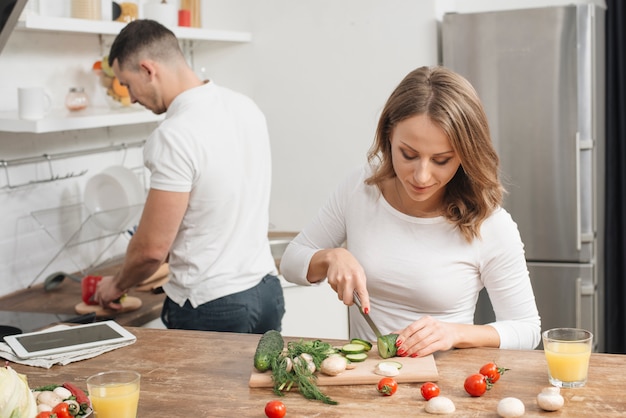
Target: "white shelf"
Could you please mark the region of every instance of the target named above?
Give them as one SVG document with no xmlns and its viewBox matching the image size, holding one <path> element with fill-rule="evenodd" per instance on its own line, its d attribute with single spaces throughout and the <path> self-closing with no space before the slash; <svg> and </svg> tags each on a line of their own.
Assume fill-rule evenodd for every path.
<svg viewBox="0 0 626 418">
<path fill-rule="evenodd" d="M 0 132 L 21 132 L 40 133 L 57 132 L 71 130 L 86 129 L 156 122 L 163 119 L 163 115 L 156 115 L 149 111 L 132 107 L 127 108 L 113 109 L 106 107 L 92 107 L 75 113 L 62 109 L 52 110 L 45 118 L 37 120 L 24 120 L 19 118 L 16 112 L 0 112 Z"/>
<path fill-rule="evenodd" d="M 33 15 L 27 15 L 24 20 L 19 21 L 16 27 L 17 30 L 49 31 L 58 32 L 87 33 L 109 35 L 117 35 L 126 24 L 121 22 L 109 21 L 101 21 L 71 18 L 53 17 Z M 180 40 L 195 40 L 225 42 L 250 42 L 252 38 L 251 33 L 247 32 L 196 28 L 182 27 L 169 27 Z"/>
</svg>

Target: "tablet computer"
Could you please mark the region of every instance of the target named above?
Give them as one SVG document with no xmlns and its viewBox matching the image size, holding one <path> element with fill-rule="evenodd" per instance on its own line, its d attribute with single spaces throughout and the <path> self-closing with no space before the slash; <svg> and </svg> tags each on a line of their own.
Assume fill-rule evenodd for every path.
<svg viewBox="0 0 626 418">
<path fill-rule="evenodd" d="M 136 337 L 113 320 L 73 326 L 61 329 L 45 330 L 21 334 L 12 335 L 4 337 L 5 341 L 13 350 L 18 357 L 25 359 L 36 357 L 47 356 L 101 346 L 134 341 Z"/>
</svg>

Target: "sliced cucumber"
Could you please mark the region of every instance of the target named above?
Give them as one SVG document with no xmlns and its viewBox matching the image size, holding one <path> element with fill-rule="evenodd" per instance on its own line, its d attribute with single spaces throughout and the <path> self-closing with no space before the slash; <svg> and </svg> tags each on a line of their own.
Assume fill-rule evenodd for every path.
<svg viewBox="0 0 626 418">
<path fill-rule="evenodd" d="M 352 344 L 359 344 L 363 345 L 366 349 L 366 351 L 370 351 L 372 349 L 373 345 L 368 341 L 357 338 L 353 338 L 350 342 Z"/>
<path fill-rule="evenodd" d="M 399 370 L 403 367 L 403 364 L 399 362 L 395 361 L 387 360 L 379 363 L 379 365 L 384 364 L 395 367 L 396 368 Z"/>
<path fill-rule="evenodd" d="M 361 362 L 365 361 L 368 357 L 367 353 L 363 352 L 359 353 L 347 354 L 345 356 L 349 361 L 354 362 Z"/>
<path fill-rule="evenodd" d="M 341 349 L 344 354 L 355 354 L 362 353 L 366 351 L 366 347 L 362 344 L 354 344 L 350 343 L 345 345 Z"/>
</svg>

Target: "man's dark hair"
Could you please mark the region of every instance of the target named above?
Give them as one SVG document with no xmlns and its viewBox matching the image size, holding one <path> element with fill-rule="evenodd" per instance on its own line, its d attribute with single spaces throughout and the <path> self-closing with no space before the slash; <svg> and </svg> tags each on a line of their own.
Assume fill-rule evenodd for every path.
<svg viewBox="0 0 626 418">
<path fill-rule="evenodd" d="M 116 58 L 120 67 L 124 66 L 147 56 L 156 60 L 171 57 L 173 53 L 182 56 L 182 52 L 177 39 L 173 32 L 161 24 L 155 21 L 146 19 L 140 19 L 128 23 L 120 32 L 115 39 L 110 50 L 108 60 L 109 65 L 112 66 Z"/>
</svg>

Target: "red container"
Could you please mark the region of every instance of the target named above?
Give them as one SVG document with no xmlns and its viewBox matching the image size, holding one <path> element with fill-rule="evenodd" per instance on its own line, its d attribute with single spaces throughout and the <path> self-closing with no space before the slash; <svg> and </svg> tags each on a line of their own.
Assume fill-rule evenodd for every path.
<svg viewBox="0 0 626 418">
<path fill-rule="evenodd" d="M 189 27 L 191 26 L 191 14 L 190 10 L 184 9 L 182 9 L 178 11 L 178 26 Z"/>
<path fill-rule="evenodd" d="M 94 301 L 93 297 L 96 291 L 97 285 L 102 278 L 102 276 L 86 276 L 81 280 L 82 300 L 86 305 L 98 305 L 97 301 Z"/>
</svg>

